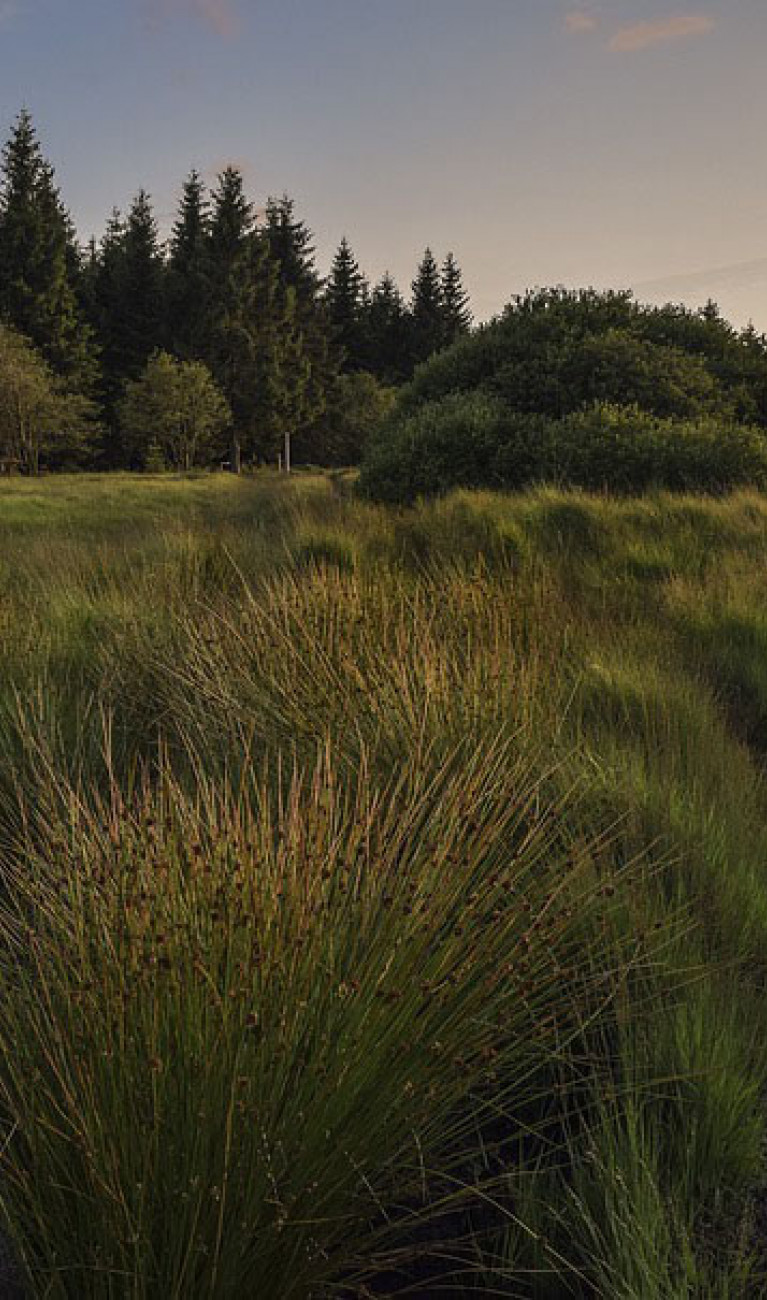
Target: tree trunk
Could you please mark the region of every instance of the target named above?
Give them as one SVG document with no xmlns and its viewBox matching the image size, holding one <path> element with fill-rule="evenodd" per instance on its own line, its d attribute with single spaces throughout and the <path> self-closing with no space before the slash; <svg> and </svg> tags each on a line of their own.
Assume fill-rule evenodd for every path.
<svg viewBox="0 0 767 1300">
<path fill-rule="evenodd" d="M 241 445 L 239 435 L 235 433 L 232 436 L 230 450 L 230 471 L 236 474 L 240 474 L 241 470 Z"/>
</svg>

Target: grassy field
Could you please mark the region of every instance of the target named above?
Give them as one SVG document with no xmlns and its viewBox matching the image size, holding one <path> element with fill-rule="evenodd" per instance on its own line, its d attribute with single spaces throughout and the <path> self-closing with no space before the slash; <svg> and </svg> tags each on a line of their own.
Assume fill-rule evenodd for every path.
<svg viewBox="0 0 767 1300">
<path fill-rule="evenodd" d="M 767 1081 L 767 791 L 767 498 L 612 500 L 544 490 L 515 498 L 468 493 L 399 513 L 357 502 L 345 477 L 92 477 L 10 481 L 0 488 L 0 960 L 0 1212 L 34 1296 L 149 1300 L 476 1295 L 624 1300 L 722 1300 L 767 1294 L 764 1100 Z"/>
</svg>

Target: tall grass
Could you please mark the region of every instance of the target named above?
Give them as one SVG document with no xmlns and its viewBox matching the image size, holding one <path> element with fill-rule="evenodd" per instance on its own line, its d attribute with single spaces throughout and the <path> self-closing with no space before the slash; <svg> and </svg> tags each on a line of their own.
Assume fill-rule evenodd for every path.
<svg viewBox="0 0 767 1300">
<path fill-rule="evenodd" d="M 633 502 L 543 491 L 516 498 L 468 493 L 396 514 L 361 503 L 320 477 L 107 478 L 9 484 L 0 495 L 0 858 L 5 879 L 0 910 L 0 1209 L 31 1296 L 357 1296 L 405 1293 L 634 1297 L 760 1295 L 763 1271 L 750 1203 L 760 1187 L 767 1053 L 762 998 L 767 947 L 767 805 L 762 774 L 763 644 L 761 621 L 767 506 L 758 495 L 712 501 L 658 496 Z"/>
</svg>

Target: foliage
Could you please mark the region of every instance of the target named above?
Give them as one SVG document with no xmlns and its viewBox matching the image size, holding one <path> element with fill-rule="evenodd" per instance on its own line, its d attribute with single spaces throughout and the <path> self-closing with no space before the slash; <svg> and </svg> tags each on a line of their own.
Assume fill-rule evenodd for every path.
<svg viewBox="0 0 767 1300">
<path fill-rule="evenodd" d="M 344 354 L 344 369 L 352 372 L 364 368 L 365 354 L 364 318 L 369 294 L 368 288 L 347 239 L 343 237 L 334 258 L 325 292 L 325 301 L 329 318 Z"/>
<path fill-rule="evenodd" d="M 210 216 L 205 188 L 199 174 L 194 169 L 185 181 L 178 213 L 171 236 L 167 266 L 165 312 L 165 338 L 170 353 L 185 360 L 199 360 L 205 353 L 208 325 L 208 299 L 211 291 L 209 253 Z"/>
<path fill-rule="evenodd" d="M 640 307 L 629 294 L 547 291 L 516 299 L 501 319 L 463 338 L 419 368 L 412 382 L 402 390 L 392 417 L 370 445 L 362 485 L 388 500 L 412 500 L 420 493 L 442 492 L 456 486 L 517 487 L 544 480 L 623 491 L 641 491 L 654 484 L 680 490 L 719 491 L 740 483 L 764 481 L 764 435 L 758 429 L 761 384 L 767 379 L 767 345 L 747 331 L 739 337 L 714 313 Z M 460 412 L 465 412 L 465 438 L 461 437 Z"/>
<path fill-rule="evenodd" d="M 412 366 L 409 355 L 409 327 L 408 312 L 405 302 L 392 277 L 387 272 L 374 288 L 367 305 L 364 322 L 364 330 L 366 350 L 366 368 L 383 383 L 390 386 L 402 384 L 412 373 Z"/>
<path fill-rule="evenodd" d="M 463 286 L 462 274 L 453 253 L 449 252 L 445 258 L 441 272 L 441 287 L 443 330 L 442 346 L 447 347 L 471 330 L 472 318 L 468 295 Z"/>
<path fill-rule="evenodd" d="M 231 422 L 231 412 L 207 368 L 200 362 L 178 360 L 163 351 L 152 356 L 139 380 L 128 382 L 120 408 L 120 419 L 127 446 L 131 447 L 137 462 L 145 464 L 150 451 L 159 451 L 166 465 L 187 471 L 196 466 L 208 464 L 217 451 L 221 452 L 221 437 Z"/>
<path fill-rule="evenodd" d="M 59 467 L 77 465 L 92 436 L 92 409 L 87 399 L 69 393 L 29 341 L 8 326 L 0 325 L 0 445 L 3 456 L 25 472 L 37 475 L 42 463 Z"/>
<path fill-rule="evenodd" d="M 360 482 L 361 493 L 372 498 L 393 503 L 414 501 L 418 496 L 446 492 L 457 486 L 491 486 L 505 414 L 502 404 L 491 396 L 481 393 L 454 394 L 441 402 L 427 403 L 401 421 L 393 415 L 368 445 Z M 531 479 L 537 480 L 539 463 L 537 447 L 533 455 Z"/>
<path fill-rule="evenodd" d="M 95 378 L 92 339 L 82 317 L 75 290 L 74 275 L 78 261 L 71 222 L 58 194 L 52 169 L 43 157 L 29 113 L 22 111 L 3 152 L 2 189 L 0 196 L 0 315 L 33 343 L 53 368 L 66 380 L 71 391 L 79 387 L 89 394 Z"/>
<path fill-rule="evenodd" d="M 764 431 L 707 416 L 686 420 L 657 418 L 636 407 L 595 405 L 558 420 L 508 409 L 500 398 L 481 391 L 455 394 L 423 405 L 397 419 L 397 410 L 369 443 L 360 483 L 364 495 L 391 502 L 412 502 L 416 497 L 443 493 L 459 486 L 515 490 L 532 484 L 552 482 L 624 494 L 662 487 L 678 491 L 723 492 L 740 485 L 767 485 L 767 438 Z"/>
<path fill-rule="evenodd" d="M 431 249 L 427 247 L 417 269 L 416 276 L 411 287 L 410 352 L 415 364 L 425 361 L 432 353 L 437 352 L 443 347 L 445 339 L 443 312 L 442 284 L 438 264 Z"/>
<path fill-rule="evenodd" d="M 317 269 L 313 237 L 289 196 L 269 200 L 259 219 L 237 167 L 224 168 L 210 197 L 198 171 L 192 169 L 184 184 L 168 247 L 161 245 L 150 197 L 142 188 L 125 214 L 114 208 L 103 236 L 82 252 L 27 113 L 22 112 L 5 149 L 0 204 L 0 317 L 31 340 L 64 384 L 84 430 L 79 447 L 92 467 L 129 468 L 136 450 L 123 441 L 118 409 L 126 383 L 137 381 L 153 352 L 163 349 L 185 361 L 202 362 L 212 371 L 232 410 L 229 455 L 230 467 L 273 459 L 286 433 L 300 441 L 322 422 L 341 370 L 368 372 L 388 387 L 411 376 L 415 362 L 468 326 L 470 320 L 459 268 L 450 254 L 440 272 L 433 258 L 431 290 L 425 283 L 426 266 L 421 267 L 413 315 L 388 276 L 372 297 L 345 240 L 326 286 Z M 97 453 L 94 446 L 97 432 L 104 434 Z"/>
<path fill-rule="evenodd" d="M 421 367 L 401 400 L 408 409 L 451 394 L 480 388 L 498 394 L 513 409 L 560 417 L 597 400 L 629 405 L 635 402 L 657 416 L 733 413 L 738 420 L 760 422 L 760 394 L 767 377 L 767 345 L 749 330 L 740 335 L 714 312 L 696 312 L 678 306 L 648 307 L 635 302 L 630 293 L 549 290 L 532 292 L 511 302 L 501 317 L 479 329 Z"/>
<path fill-rule="evenodd" d="M 329 395 L 326 411 L 306 432 L 305 436 L 299 441 L 297 449 L 302 461 L 329 466 L 352 466 L 360 463 L 366 446 L 374 437 L 391 411 L 395 400 L 394 390 L 379 384 L 371 374 L 363 371 L 339 376 L 336 385 Z"/>
</svg>

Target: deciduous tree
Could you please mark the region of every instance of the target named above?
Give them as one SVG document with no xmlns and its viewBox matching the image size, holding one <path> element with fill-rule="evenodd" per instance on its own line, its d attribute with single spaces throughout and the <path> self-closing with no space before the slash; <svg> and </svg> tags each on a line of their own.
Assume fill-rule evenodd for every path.
<svg viewBox="0 0 767 1300">
<path fill-rule="evenodd" d="M 222 436 L 231 422 L 231 411 L 208 369 L 200 362 L 179 360 L 164 352 L 156 352 L 138 380 L 128 381 L 119 412 L 126 445 L 131 449 L 135 462 L 144 465 L 152 447 L 159 447 L 166 464 L 182 470 L 189 470 L 195 466 L 209 464 L 216 454 L 220 454 Z"/>
</svg>

